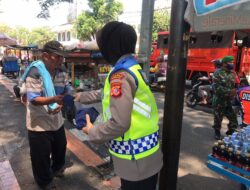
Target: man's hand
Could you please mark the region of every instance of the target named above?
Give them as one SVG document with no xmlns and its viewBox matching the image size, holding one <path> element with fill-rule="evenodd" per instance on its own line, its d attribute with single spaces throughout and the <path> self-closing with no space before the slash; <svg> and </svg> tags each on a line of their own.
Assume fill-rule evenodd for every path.
<svg viewBox="0 0 250 190">
<path fill-rule="evenodd" d="M 56 109 L 52 110 L 49 110 L 48 113 L 50 114 L 54 114 L 52 115 L 59 113 L 61 111 L 62 105 L 58 105 Z"/>
<path fill-rule="evenodd" d="M 83 132 L 87 134 L 88 134 L 90 129 L 94 127 L 95 126 L 91 123 L 90 118 L 90 117 L 87 113 L 86 115 L 86 126 L 83 128 L 82 129 Z"/>
<path fill-rule="evenodd" d="M 64 104 L 63 103 L 63 99 L 64 95 L 56 95 L 58 96 L 54 96 L 54 101 L 60 105 Z"/>
</svg>

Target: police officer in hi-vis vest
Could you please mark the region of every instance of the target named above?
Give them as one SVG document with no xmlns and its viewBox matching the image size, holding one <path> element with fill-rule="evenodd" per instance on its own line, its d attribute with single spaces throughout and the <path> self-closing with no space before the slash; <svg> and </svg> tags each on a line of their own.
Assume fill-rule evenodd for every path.
<svg viewBox="0 0 250 190">
<path fill-rule="evenodd" d="M 95 143 L 103 143 L 109 141 L 109 152 L 111 153 L 115 172 L 121 179 L 121 190 L 154 190 L 156 187 L 158 174 L 163 164 L 159 140 L 158 111 L 156 103 L 153 95 L 149 88 L 147 80 L 143 76 L 142 69 L 133 55 L 135 48 L 137 37 L 133 27 L 121 22 L 114 21 L 107 24 L 97 33 L 97 42 L 100 50 L 106 61 L 114 66 L 107 76 L 104 87 L 103 92 L 99 91 L 83 92 L 76 94 L 75 100 L 84 103 L 92 103 L 102 99 L 103 113 L 104 123 L 98 126 L 94 126 L 87 115 L 86 119 L 87 123 L 83 130 L 89 136 L 89 140 Z"/>
</svg>

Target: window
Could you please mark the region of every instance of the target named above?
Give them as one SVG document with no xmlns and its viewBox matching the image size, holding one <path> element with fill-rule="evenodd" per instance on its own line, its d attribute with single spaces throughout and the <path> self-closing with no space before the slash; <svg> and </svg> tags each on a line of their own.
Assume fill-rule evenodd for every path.
<svg viewBox="0 0 250 190">
<path fill-rule="evenodd" d="M 197 37 L 195 35 L 191 35 L 190 38 L 189 43 L 191 44 L 195 44 L 197 40 Z"/>
<path fill-rule="evenodd" d="M 168 37 L 170 36 L 166 35 L 158 35 L 157 46 L 159 48 L 168 48 Z"/>
<path fill-rule="evenodd" d="M 70 32 L 67 32 L 67 41 L 70 41 L 71 39 L 71 37 Z"/>
<path fill-rule="evenodd" d="M 65 41 L 65 32 L 63 32 L 62 35 L 62 41 Z"/>
<path fill-rule="evenodd" d="M 61 33 L 58 33 L 58 41 L 61 41 Z"/>
</svg>

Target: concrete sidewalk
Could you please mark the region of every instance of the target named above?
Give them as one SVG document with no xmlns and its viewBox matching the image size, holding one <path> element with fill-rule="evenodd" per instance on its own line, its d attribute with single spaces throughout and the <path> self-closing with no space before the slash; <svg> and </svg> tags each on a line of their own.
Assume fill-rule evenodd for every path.
<svg viewBox="0 0 250 190">
<path fill-rule="evenodd" d="M 178 190 L 240 190 L 240 185 L 213 172 L 206 167 L 207 154 L 211 153 L 211 148 L 214 142 L 213 133 L 211 126 L 213 122 L 212 115 L 209 113 L 184 107 L 184 114 L 183 121 L 181 147 L 178 177 Z M 9 162 L 15 175 L 20 188 L 29 190 L 38 189 L 33 179 L 29 154 L 29 148 L 27 138 L 27 134 L 25 126 L 25 107 L 19 102 L 14 101 L 14 96 L 8 91 L 12 89 L 13 81 L 1 75 L 0 76 L 0 92 L 1 90 L 0 102 L 0 162 Z M 67 162 L 68 167 L 66 171 L 66 176 L 62 179 L 55 179 L 55 182 L 60 190 L 69 189 L 75 190 L 82 189 L 89 190 L 96 189 L 100 190 L 117 189 L 119 186 L 119 178 L 112 181 L 113 188 L 105 186 L 104 184 L 111 185 L 103 180 L 93 167 L 105 160 L 100 155 L 99 147 L 89 145 L 84 136 L 78 130 L 73 130 L 69 123 L 66 122 L 65 128 L 68 129 L 67 134 L 68 141 Z M 154 93 L 159 108 L 160 126 L 162 126 L 164 106 L 164 94 L 160 93 Z M 227 122 L 223 121 L 223 132 L 225 132 Z M 0 190 L 8 190 L 8 188 L 3 188 Z M 0 172 L 0 185 L 1 183 L 1 174 Z M 5 83 L 6 87 L 1 84 Z M 15 184 L 14 180 L 12 183 Z"/>
<path fill-rule="evenodd" d="M 0 79 L 0 90 L 1 94 L 0 99 L 0 153 L 0 190 L 8 190 L 21 189 L 34 190 L 39 189 L 35 183 L 33 178 L 29 153 L 29 146 L 27 138 L 27 131 L 25 125 L 25 106 L 18 101 L 15 101 L 15 97 L 1 83 L 5 82 L 5 84 L 11 86 L 10 81 L 4 78 Z M 71 189 L 74 190 L 83 189 L 90 190 L 101 189 L 106 190 L 115 188 L 106 187 L 104 181 L 98 173 L 94 169 L 95 166 L 103 162 L 103 160 L 83 143 L 79 144 L 79 141 L 66 130 L 68 142 L 67 152 L 65 177 L 61 179 L 55 177 L 54 181 L 58 190 L 67 190 Z M 77 152 L 81 154 L 76 155 Z"/>
</svg>

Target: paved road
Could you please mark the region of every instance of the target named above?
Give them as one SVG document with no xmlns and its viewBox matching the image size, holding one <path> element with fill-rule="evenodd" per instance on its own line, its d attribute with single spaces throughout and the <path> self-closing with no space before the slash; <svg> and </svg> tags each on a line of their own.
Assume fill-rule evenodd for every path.
<svg viewBox="0 0 250 190">
<path fill-rule="evenodd" d="M 178 179 L 178 190 L 235 190 L 240 189 L 240 186 L 234 182 L 223 177 L 209 170 L 206 166 L 206 160 L 207 156 L 211 151 L 211 147 L 214 141 L 213 134 L 211 127 L 213 121 L 211 113 L 184 107 L 184 112 L 182 132 L 182 137 Z M 28 152 L 27 148 L 22 150 L 23 146 L 27 147 L 26 134 L 24 124 L 24 114 L 25 110 L 23 106 L 18 102 L 13 101 L 14 97 L 0 84 L 1 97 L 0 100 L 0 131 L 0 153 L 2 152 L 5 154 L 0 154 L 0 160 L 5 160 L 6 158 L 10 160 L 14 171 L 17 177 L 19 183 L 22 189 L 33 189 L 28 187 L 32 187 L 33 180 L 31 172 L 29 159 L 21 163 L 17 162 L 23 157 L 27 158 Z M 82 189 L 102 189 L 98 178 L 95 173 L 88 174 L 89 170 L 83 165 L 69 152 L 68 154 L 68 158 L 72 158 L 76 163 L 77 167 L 74 166 L 72 170 L 77 170 L 71 172 L 69 178 L 73 178 L 76 180 L 65 180 L 63 183 L 68 187 L 70 187 L 70 183 L 73 183 L 71 189 L 77 189 L 81 186 L 77 184 L 82 183 Z M 159 108 L 160 124 L 162 126 L 164 99 L 164 94 L 160 93 L 154 93 Z M 226 125 L 227 121 L 223 121 L 223 132 L 226 132 Z M 27 175 L 22 175 L 19 171 L 23 171 L 27 168 Z M 75 135 L 79 135 L 79 138 L 85 138 L 78 132 L 74 130 Z M 99 110 L 100 108 L 100 104 L 95 104 Z M 17 130 L 19 126 L 21 128 Z"/>
</svg>

